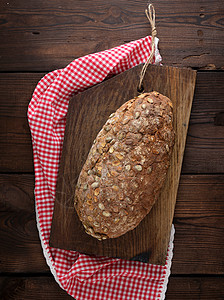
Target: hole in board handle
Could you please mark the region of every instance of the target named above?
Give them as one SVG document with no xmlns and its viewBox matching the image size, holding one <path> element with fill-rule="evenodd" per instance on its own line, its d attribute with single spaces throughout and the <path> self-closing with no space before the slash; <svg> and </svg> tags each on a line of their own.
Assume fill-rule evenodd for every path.
<svg viewBox="0 0 224 300">
<path fill-rule="evenodd" d="M 137 92 L 139 93 L 143 93 L 144 92 L 144 88 L 142 84 L 141 87 L 137 87 Z"/>
</svg>

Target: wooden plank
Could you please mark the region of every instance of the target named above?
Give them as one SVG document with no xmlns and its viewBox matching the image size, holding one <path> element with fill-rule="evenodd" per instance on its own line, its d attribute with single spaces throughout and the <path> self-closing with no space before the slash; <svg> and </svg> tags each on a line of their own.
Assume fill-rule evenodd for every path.
<svg viewBox="0 0 224 300">
<path fill-rule="evenodd" d="M 31 300 L 42 299 L 49 300 L 56 299 L 65 300 L 74 299 L 61 289 L 52 276 L 46 277 L 8 277 L 0 277 L 0 296 L 2 300 L 9 300 L 7 299 L 16 300 Z M 166 300 L 199 300 L 197 299 L 205 300 L 222 300 L 224 297 L 224 293 L 223 289 L 224 279 L 223 277 L 205 277 L 195 276 L 175 277 L 171 276 L 168 283 L 168 288 L 166 294 Z"/>
<path fill-rule="evenodd" d="M 68 295 L 56 282 L 52 276 L 47 277 L 45 276 L 43 277 L 0 277 L 0 296 L 1 300 L 9 300 L 7 299 L 16 300 L 34 300 L 38 299 L 51 300 L 53 299 L 58 300 L 66 299 L 64 300 L 75 299 Z"/>
<path fill-rule="evenodd" d="M 108 0 L 82 1 L 64 0 L 62 6 L 60 0 L 51 1 L 47 3 L 43 0 L 36 1 L 34 0 L 25 1 L 1 2 L 0 7 L 2 23 L 1 27 L 0 62 L 0 71 L 46 71 L 64 67 L 75 58 L 91 53 L 104 50 L 130 41 L 138 39 L 150 34 L 149 24 L 144 12 L 147 2 L 130 0 L 116 0 L 112 2 Z M 211 63 L 215 69 L 224 67 L 223 44 L 223 29 L 222 25 L 223 9 L 222 1 L 216 0 L 212 1 L 212 6 L 210 0 L 202 0 L 198 1 L 190 0 L 185 2 L 173 0 L 168 1 L 154 0 L 153 3 L 156 10 L 157 30 L 160 41 L 160 48 L 165 64 L 180 66 L 203 67 Z"/>
<path fill-rule="evenodd" d="M 224 254 L 223 250 L 224 244 L 223 238 L 224 216 L 224 205 L 223 201 L 224 187 L 224 175 L 181 175 L 174 220 L 175 225 L 174 254 L 172 268 L 172 274 L 224 274 Z M 34 175 L 0 175 L 0 222 L 1 226 L 0 231 L 0 238 L 1 242 L 0 253 L 1 260 L 0 265 L 1 272 L 18 272 L 22 273 L 29 272 L 49 272 L 49 268 L 45 262 L 40 243 L 37 231 L 34 210 L 34 197 L 33 193 L 34 187 Z"/>
<path fill-rule="evenodd" d="M 174 244 L 174 253 L 172 269 L 172 273 L 177 274 L 189 274 L 188 271 L 190 267 L 192 273 L 197 274 L 207 274 L 205 270 L 209 270 L 210 274 L 224 274 L 224 253 L 219 241 L 223 239 L 224 231 L 224 204 L 223 200 L 224 190 L 224 175 L 217 176 L 202 175 L 196 176 L 185 176 L 187 175 L 181 177 L 176 206 L 175 210 L 174 223 L 176 230 Z M 216 264 L 215 271 L 214 273 L 213 268 Z M 195 264 L 196 261 L 200 262 Z"/>
<path fill-rule="evenodd" d="M 33 172 L 34 169 L 33 164 L 33 159 L 32 144 L 28 121 L 26 117 L 21 118 L 13 117 L 1 117 L 0 121 L 0 125 L 1 129 L 0 136 L 1 143 L 0 144 L 0 154 L 1 152 L 0 167 L 2 172 Z"/>
<path fill-rule="evenodd" d="M 175 142 L 165 182 L 158 199 L 149 213 L 138 226 L 117 238 L 100 241 L 87 234 L 78 216 L 74 211 L 74 186 L 77 182 L 78 177 L 94 140 L 111 113 L 115 112 L 120 106 L 137 95 L 136 82 L 143 65 L 139 65 L 96 86 L 73 97 L 69 104 L 63 147 L 58 175 L 54 213 L 52 221 L 50 245 L 59 248 L 79 251 L 83 253 L 130 259 L 146 252 L 150 253 L 148 263 L 164 265 L 166 258 L 178 187 L 183 157 L 195 86 L 196 72 L 186 68 L 179 68 L 151 65 L 147 68 L 143 82 L 145 92 L 154 90 L 171 99 L 173 106 L 173 125 L 175 133 Z"/>
<path fill-rule="evenodd" d="M 177 299 L 186 300 L 199 300 L 197 299 L 206 300 L 222 300 L 224 297 L 223 285 L 224 285 L 224 277 L 195 277 L 194 276 L 190 277 L 184 276 L 186 277 L 171 277 L 168 284 L 168 288 L 166 294 L 166 300 L 173 300 Z"/>
<path fill-rule="evenodd" d="M 2 172 L 33 172 L 33 162 L 32 145 L 29 127 L 27 117 L 27 112 L 28 104 L 31 98 L 34 89 L 37 83 L 44 75 L 43 73 L 39 74 L 32 73 L 18 74 L 11 73 L 13 74 L 0 74 L 0 137 L 1 141 L 0 146 L 0 151 L 1 159 L 0 166 Z"/>
<path fill-rule="evenodd" d="M 184 159 L 182 173 L 224 173 L 224 101 L 223 97 L 224 89 L 224 72 L 218 73 L 213 73 L 201 72 L 203 73 L 198 73 L 195 92 L 195 97 L 193 103 L 187 139 Z"/>
<path fill-rule="evenodd" d="M 223 91 L 224 72 L 211 72 L 198 72 L 197 77 L 196 87 L 188 133 L 182 172 L 187 173 L 220 173 L 224 172 L 224 153 L 223 148 L 224 132 L 224 127 L 216 125 L 217 116 L 223 118 L 221 114 L 224 110 Z M 39 74 L 31 73 L 20 74 L 16 73 L 12 74 L 7 73 L 5 74 L 0 74 L 0 137 L 1 141 L 0 146 L 0 166 L 1 172 L 33 172 L 33 166 L 31 140 L 28 126 L 26 113 L 28 104 L 35 86 L 44 73 Z"/>
<path fill-rule="evenodd" d="M 49 268 L 45 261 L 41 247 L 36 225 L 34 201 L 34 175 L 0 175 L 0 220 L 1 225 L 0 234 L 1 245 L 0 250 L 0 255 L 1 259 L 0 264 L 0 268 L 1 272 L 48 272 Z"/>
</svg>

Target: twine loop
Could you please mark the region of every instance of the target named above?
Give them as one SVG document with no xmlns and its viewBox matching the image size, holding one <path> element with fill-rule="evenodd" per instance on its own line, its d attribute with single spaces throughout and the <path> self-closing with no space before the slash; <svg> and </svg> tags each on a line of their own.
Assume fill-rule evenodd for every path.
<svg viewBox="0 0 224 300">
<path fill-rule="evenodd" d="M 149 4 L 147 10 L 146 8 L 145 13 L 148 19 L 151 26 L 151 37 L 152 35 L 151 44 L 151 51 L 150 55 L 144 65 L 142 69 L 140 74 L 140 78 L 139 82 L 138 89 L 139 92 L 143 92 L 143 89 L 142 82 L 144 78 L 146 70 L 149 64 L 151 64 L 152 60 L 154 56 L 155 50 L 155 38 L 157 34 L 157 32 L 155 24 L 155 10 L 153 5 L 151 4 Z"/>
</svg>

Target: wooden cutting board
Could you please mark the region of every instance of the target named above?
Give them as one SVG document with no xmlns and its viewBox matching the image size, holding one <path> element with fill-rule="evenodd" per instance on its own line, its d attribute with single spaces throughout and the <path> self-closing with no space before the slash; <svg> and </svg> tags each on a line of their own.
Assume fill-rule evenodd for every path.
<svg viewBox="0 0 224 300">
<path fill-rule="evenodd" d="M 163 94 L 172 100 L 174 108 L 174 127 L 176 134 L 176 140 L 166 180 L 159 199 L 155 204 L 150 212 L 135 229 L 118 238 L 100 241 L 86 234 L 82 225 L 74 209 L 73 204 L 76 183 L 80 172 L 87 157 L 93 141 L 111 113 L 124 103 L 137 95 L 137 86 L 142 65 L 134 68 L 107 80 L 73 97 L 70 101 L 68 111 L 63 147 L 58 175 L 56 197 L 50 239 L 50 245 L 54 247 L 79 251 L 83 253 L 128 259 L 133 259 L 163 265 L 165 261 L 173 217 L 184 151 L 187 132 L 195 86 L 196 72 L 191 69 L 149 65 L 143 81 L 144 91 L 150 91 L 154 90 Z"/>
</svg>

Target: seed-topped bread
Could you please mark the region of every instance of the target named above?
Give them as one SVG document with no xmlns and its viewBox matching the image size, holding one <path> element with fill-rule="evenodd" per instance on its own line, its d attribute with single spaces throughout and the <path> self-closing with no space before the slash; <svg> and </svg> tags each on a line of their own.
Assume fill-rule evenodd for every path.
<svg viewBox="0 0 224 300">
<path fill-rule="evenodd" d="M 121 106 L 116 112 L 111 115 L 97 136 L 91 148 L 86 161 L 79 176 L 75 193 L 75 208 L 80 219 L 87 233 L 100 240 L 110 238 L 116 238 L 135 228 L 149 212 L 159 195 L 167 174 L 172 150 L 174 143 L 174 139 L 172 103 L 168 98 L 156 92 L 142 94 L 135 98 L 128 101 Z"/>
</svg>

